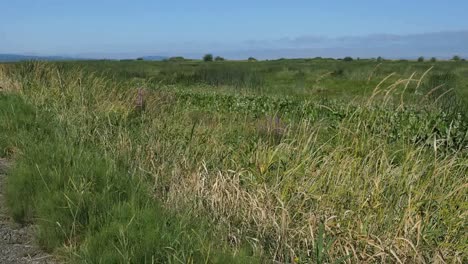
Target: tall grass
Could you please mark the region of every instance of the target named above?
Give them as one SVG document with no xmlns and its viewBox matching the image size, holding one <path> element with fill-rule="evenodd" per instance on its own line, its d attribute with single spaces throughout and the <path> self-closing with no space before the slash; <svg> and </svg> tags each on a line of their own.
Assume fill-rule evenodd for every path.
<svg viewBox="0 0 468 264">
<path fill-rule="evenodd" d="M 136 110 L 135 102 L 139 94 L 131 80 L 116 81 L 103 76 L 85 74 L 77 68 L 64 69 L 48 64 L 35 63 L 9 66 L 3 70 L 2 78 L 18 91 L 2 96 L 2 130 L 9 131 L 0 142 L 2 149 L 18 161 L 11 173 L 8 196 L 11 210 L 18 221 L 35 220 L 40 226 L 39 238 L 44 247 L 67 252 L 66 256 L 79 261 L 150 262 L 255 261 L 249 255 L 259 256 L 261 260 L 299 263 L 343 261 L 352 262 L 449 262 L 462 263 L 467 260 L 466 231 L 468 155 L 468 125 L 463 117 L 431 100 L 425 78 L 424 89 L 419 89 L 417 79 L 426 69 L 394 80 L 394 74 L 374 90 L 373 98 L 365 97 L 350 102 L 338 99 L 309 100 L 219 93 L 208 90 L 201 92 L 184 86 L 177 89 L 156 87 L 145 92 L 145 108 Z M 379 68 L 366 64 L 370 75 L 361 73 L 362 82 L 376 85 Z M 324 76 L 319 83 L 334 84 L 337 76 Z M 26 192 L 30 194 L 26 199 L 19 199 Z M 208 78 L 226 78 L 208 74 Z"/>
<path fill-rule="evenodd" d="M 259 89 L 264 85 L 264 81 L 262 75 L 256 72 L 256 70 L 249 66 L 245 65 L 242 66 L 217 63 L 212 65 L 203 65 L 196 68 L 193 72 L 187 73 L 176 71 L 174 71 L 172 80 L 165 80 L 173 83 L 185 85 L 198 84 L 204 84 L 214 86 L 231 86 L 238 89 L 242 88 L 255 89 Z"/>
<path fill-rule="evenodd" d="M 89 114 L 85 109 L 93 103 L 93 109 L 100 102 L 92 102 L 79 91 L 78 97 L 66 98 L 71 84 L 66 74 L 38 63 L 25 65 L 32 68 L 23 72 L 19 71 L 17 80 L 23 83 L 21 96 L 15 93 L 0 94 L 0 115 L 2 135 L 0 145 L 4 155 L 15 160 L 15 164 L 9 173 L 7 194 L 8 204 L 13 218 L 20 223 L 35 221 L 38 225 L 38 241 L 45 250 L 54 251 L 65 260 L 80 263 L 167 263 L 206 262 L 215 263 L 238 262 L 255 262 L 244 249 L 234 251 L 227 247 L 227 243 L 214 239 L 223 235 L 223 230 L 212 231 L 210 222 L 202 216 L 196 217 L 192 214 L 165 209 L 158 200 L 152 200 L 151 186 L 139 170 L 130 166 L 129 160 L 117 160 L 101 146 L 94 145 L 92 134 L 100 132 L 90 127 L 77 127 L 91 120 L 72 112 L 70 106 L 77 107 Z M 87 83 L 99 88 L 100 79 L 79 79 L 73 89 Z M 96 121 L 104 117 L 109 123 L 112 115 L 102 115 L 95 112 L 95 116 L 88 116 Z M 40 81 L 56 81 L 56 86 L 42 87 Z M 48 73 L 51 79 L 35 79 Z M 141 124 L 135 123 L 128 126 L 138 128 Z M 48 95 L 42 88 L 51 89 Z"/>
</svg>

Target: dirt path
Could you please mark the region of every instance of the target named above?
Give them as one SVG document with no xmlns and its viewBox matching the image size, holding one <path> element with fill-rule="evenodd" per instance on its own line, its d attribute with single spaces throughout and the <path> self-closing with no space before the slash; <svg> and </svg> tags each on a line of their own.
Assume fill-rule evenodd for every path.
<svg viewBox="0 0 468 264">
<path fill-rule="evenodd" d="M 5 160 L 0 159 L 0 263 L 5 264 L 18 264 L 22 263 L 35 264 L 47 264 L 58 263 L 52 259 L 51 256 L 41 251 L 34 243 L 33 235 L 34 235 L 34 226 L 21 226 L 13 222 L 8 216 L 7 211 L 4 194 L 6 179 L 6 170 L 7 164 Z"/>
</svg>

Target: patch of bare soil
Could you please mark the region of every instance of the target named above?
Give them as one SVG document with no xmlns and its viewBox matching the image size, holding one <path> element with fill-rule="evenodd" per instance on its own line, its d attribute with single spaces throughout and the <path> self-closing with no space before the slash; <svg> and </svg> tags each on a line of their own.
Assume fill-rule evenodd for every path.
<svg viewBox="0 0 468 264">
<path fill-rule="evenodd" d="M 48 264 L 57 263 L 57 261 L 52 258 L 52 256 L 40 250 L 40 249 L 34 242 L 34 226 L 31 225 L 27 226 L 22 226 L 15 223 L 13 221 L 9 216 L 7 210 L 4 193 L 5 193 L 6 175 L 6 169 L 8 165 L 7 161 L 3 159 L 0 159 L 0 263 L 5 264 L 21 264 L 25 263 L 32 264 Z"/>
</svg>

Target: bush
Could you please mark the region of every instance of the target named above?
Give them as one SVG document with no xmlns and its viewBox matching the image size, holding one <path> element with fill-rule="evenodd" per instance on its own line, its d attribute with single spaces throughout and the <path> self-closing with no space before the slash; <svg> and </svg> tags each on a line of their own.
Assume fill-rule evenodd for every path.
<svg viewBox="0 0 468 264">
<path fill-rule="evenodd" d="M 434 57 L 433 57 L 429 60 L 432 62 L 436 62 L 438 60 Z"/>
<path fill-rule="evenodd" d="M 223 57 L 217 56 L 216 55 L 215 61 L 224 61 L 225 59 Z"/>
<path fill-rule="evenodd" d="M 258 60 L 253 57 L 249 57 L 248 60 L 249 61 L 254 62 Z M 281 59 L 280 58 L 280 60 L 281 60 Z"/>
<path fill-rule="evenodd" d="M 343 57 L 343 61 L 348 62 L 353 61 L 353 58 L 348 56 L 344 58 Z"/>
<path fill-rule="evenodd" d="M 140 57 L 136 59 L 139 61 L 143 61 L 145 59 L 141 57 Z"/>
<path fill-rule="evenodd" d="M 185 59 L 185 58 L 181 56 L 177 56 L 175 57 L 171 57 L 167 60 L 173 62 L 184 61 Z"/>
<path fill-rule="evenodd" d="M 339 69 L 335 69 L 331 74 L 331 76 L 336 77 L 342 77 L 344 74 L 344 70 L 340 68 Z"/>
<path fill-rule="evenodd" d="M 419 62 L 424 62 L 424 60 L 425 60 L 423 56 L 420 57 L 416 60 Z"/>
<path fill-rule="evenodd" d="M 203 61 L 208 62 L 212 62 L 213 60 L 213 55 L 211 54 L 206 54 L 205 56 L 204 54 Z"/>
<path fill-rule="evenodd" d="M 452 60 L 455 61 L 460 61 L 461 57 L 460 59 L 460 56 L 454 55 L 456 56 L 453 56 Z"/>
</svg>

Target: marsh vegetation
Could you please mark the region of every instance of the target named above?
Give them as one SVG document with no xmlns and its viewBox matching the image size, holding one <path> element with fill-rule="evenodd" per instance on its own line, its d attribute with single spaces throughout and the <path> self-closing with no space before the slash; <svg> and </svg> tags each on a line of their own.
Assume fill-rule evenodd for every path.
<svg viewBox="0 0 468 264">
<path fill-rule="evenodd" d="M 333 60 L 316 58 L 307 60 L 245 61 L 209 61 L 170 60 L 163 62 L 131 61 L 30 62 L 0 65 L 0 155 L 16 161 L 9 172 L 7 196 L 10 211 L 17 222 L 36 222 L 39 227 L 37 236 L 43 248 L 69 261 L 87 263 L 248 263 L 277 261 L 283 263 L 327 263 L 336 262 L 365 263 L 396 263 L 435 262 L 462 263 L 467 261 L 468 133 L 468 63 L 460 61 L 437 61 Z M 136 107 L 137 100 L 144 100 L 144 107 Z"/>
</svg>

